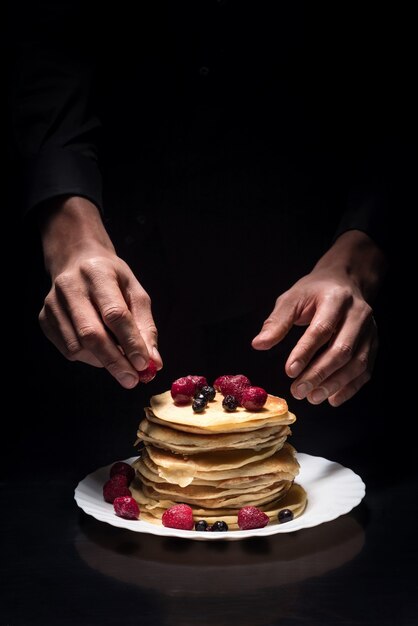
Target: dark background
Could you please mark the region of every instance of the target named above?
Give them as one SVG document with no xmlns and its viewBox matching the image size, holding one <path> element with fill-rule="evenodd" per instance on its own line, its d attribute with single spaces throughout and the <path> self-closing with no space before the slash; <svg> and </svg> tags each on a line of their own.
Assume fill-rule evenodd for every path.
<svg viewBox="0 0 418 626">
<path fill-rule="evenodd" d="M 417 615 L 414 594 L 416 547 L 416 467 L 411 423 L 415 409 L 413 380 L 404 388 L 407 367 L 400 364 L 403 343 L 409 342 L 403 318 L 407 297 L 399 279 L 399 270 L 411 271 L 397 255 L 403 246 L 395 231 L 387 249 L 391 264 L 374 309 L 381 343 L 373 380 L 343 407 L 314 406 L 292 399 L 283 365 L 301 330 L 295 329 L 281 345 L 268 352 L 256 352 L 249 346 L 278 295 L 309 270 L 331 242 L 338 223 L 342 191 L 360 149 L 382 144 L 384 167 L 402 178 L 391 214 L 398 224 L 412 195 L 407 185 L 413 165 L 410 22 L 400 8 L 342 3 L 338 10 L 327 3 L 312 7 L 279 8 L 275 20 L 268 9 L 227 2 L 174 3 L 164 19 L 157 13 L 162 6 L 140 6 L 154 28 L 147 29 L 122 6 L 116 16 L 91 15 L 105 44 L 100 87 L 104 132 L 101 160 L 105 184 L 105 221 L 121 257 L 129 263 L 152 298 L 165 367 L 151 383 L 126 392 L 104 371 L 65 361 L 41 333 L 36 319 L 49 286 L 33 222 L 18 224 L 17 254 L 23 269 L 17 273 L 17 307 L 22 316 L 18 339 L 19 385 L 14 385 L 12 411 L 7 411 L 3 480 L 5 512 L 4 609 L 1 624 L 18 625 L 196 623 L 204 618 L 254 624 L 325 624 L 412 626 Z M 194 372 L 212 379 L 226 372 L 243 373 L 270 392 L 285 397 L 297 417 L 291 441 L 298 450 L 338 461 L 360 474 L 367 485 L 366 501 L 344 522 L 331 523 L 321 536 L 309 530 L 288 538 L 218 548 L 138 538 L 85 518 L 72 500 L 76 483 L 97 467 L 134 455 L 135 430 L 151 395 L 168 389 L 174 378 Z M 189 595 L 164 582 L 164 588 L 127 580 L 123 573 L 148 566 L 154 582 L 170 563 L 212 563 L 214 569 L 202 573 L 202 587 Z M 327 565 L 327 551 L 353 537 L 360 537 L 361 551 L 337 571 L 286 586 L 286 574 L 298 570 L 298 553 Z M 280 579 L 275 585 L 222 596 L 222 576 L 250 576 L 271 561 Z M 276 87 L 271 61 L 278 40 L 287 73 Z M 97 558 L 103 567 L 87 568 L 80 547 Z M 220 578 L 216 590 L 204 580 L 207 576 Z M 143 58 L 138 66 L 138 42 Z"/>
</svg>

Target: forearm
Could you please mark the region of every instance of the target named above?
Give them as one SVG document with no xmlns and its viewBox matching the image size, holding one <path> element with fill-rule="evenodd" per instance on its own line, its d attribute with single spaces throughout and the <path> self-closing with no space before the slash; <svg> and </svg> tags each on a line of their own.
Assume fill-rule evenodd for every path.
<svg viewBox="0 0 418 626">
<path fill-rule="evenodd" d="M 60 273 L 71 260 L 75 256 L 79 257 L 86 254 L 115 254 L 114 247 L 105 228 L 99 211 L 96 206 L 84 198 L 75 196 L 66 198 L 59 197 L 50 201 L 39 214 L 39 224 L 41 233 L 45 264 L 46 269 L 53 277 Z"/>
<path fill-rule="evenodd" d="M 102 201 L 102 186 L 101 175 L 98 165 L 98 144 L 100 124 L 95 114 L 93 87 L 96 62 L 94 34 L 91 11 L 80 0 L 57 2 L 47 0 L 43 3 L 35 3 L 22 0 L 12 7 L 10 54 L 13 70 L 10 77 L 9 91 L 11 142 L 19 180 L 18 187 L 22 194 L 19 202 L 24 213 L 28 213 L 53 198 L 63 194 L 88 198 L 100 208 Z"/>
<path fill-rule="evenodd" d="M 375 297 L 385 275 L 387 264 L 384 253 L 367 234 L 359 230 L 349 230 L 338 237 L 332 246 L 319 260 L 312 271 L 333 270 L 341 275 L 345 276 L 356 284 L 366 301 L 371 302 Z"/>
</svg>

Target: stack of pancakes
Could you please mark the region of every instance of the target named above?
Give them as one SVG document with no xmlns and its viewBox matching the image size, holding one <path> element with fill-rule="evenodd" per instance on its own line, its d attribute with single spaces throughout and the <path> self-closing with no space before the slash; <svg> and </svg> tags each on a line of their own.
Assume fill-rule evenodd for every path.
<svg viewBox="0 0 418 626">
<path fill-rule="evenodd" d="M 168 391 L 151 398 L 151 406 L 145 409 L 146 416 L 138 426 L 138 440 L 145 443 L 143 451 L 133 465 L 136 470 L 136 477 L 130 488 L 141 509 L 141 519 L 160 524 L 163 511 L 177 503 L 187 503 L 193 508 L 195 520 L 204 519 L 210 524 L 218 520 L 226 521 L 230 529 L 237 529 L 237 513 L 242 506 L 256 506 L 265 512 L 271 520 L 277 520 L 278 511 L 287 508 L 292 510 L 295 517 L 302 513 L 306 505 L 306 492 L 294 482 L 299 470 L 295 449 L 285 440 L 291 433 L 289 426 L 296 420 L 295 415 L 290 412 L 284 399 L 269 395 L 265 405 L 260 411 L 249 411 L 241 407 L 232 412 L 225 411 L 222 406 L 223 395 L 217 393 L 214 401 L 210 402 L 202 413 L 194 413 L 191 405 L 177 407 Z"/>
</svg>

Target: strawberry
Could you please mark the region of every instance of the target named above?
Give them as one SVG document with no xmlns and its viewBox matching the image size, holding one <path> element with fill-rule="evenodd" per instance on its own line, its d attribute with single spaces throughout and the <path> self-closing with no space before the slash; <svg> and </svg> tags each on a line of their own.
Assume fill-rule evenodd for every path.
<svg viewBox="0 0 418 626">
<path fill-rule="evenodd" d="M 140 510 L 138 505 L 134 498 L 127 496 L 122 497 L 117 497 L 113 502 L 114 510 L 117 515 L 125 519 L 139 519 L 140 514 Z"/>
<path fill-rule="evenodd" d="M 188 530 L 192 530 L 194 526 L 193 512 L 191 507 L 186 504 L 177 504 L 165 510 L 162 516 L 162 522 L 165 527 Z"/>
<path fill-rule="evenodd" d="M 241 508 L 238 513 L 238 525 L 241 530 L 256 529 L 265 527 L 269 522 L 269 517 L 262 511 L 256 507 L 252 506 L 247 506 Z"/>
<path fill-rule="evenodd" d="M 120 474 L 125 476 L 127 480 L 127 485 L 129 485 L 132 481 L 135 476 L 135 471 L 133 467 L 127 463 L 120 461 L 113 464 L 110 469 L 110 475 L 111 479 L 114 475 Z"/>
<path fill-rule="evenodd" d="M 267 400 L 268 395 L 266 391 L 260 387 L 250 386 L 251 387 L 244 388 L 241 395 L 241 405 L 246 409 L 250 411 L 257 411 L 261 409 L 265 404 Z"/>
<path fill-rule="evenodd" d="M 116 474 L 106 482 L 103 487 L 103 497 L 106 502 L 113 503 L 114 499 L 118 497 L 125 496 L 131 496 L 131 493 L 128 487 L 128 482 L 126 476 L 122 474 Z"/>
</svg>

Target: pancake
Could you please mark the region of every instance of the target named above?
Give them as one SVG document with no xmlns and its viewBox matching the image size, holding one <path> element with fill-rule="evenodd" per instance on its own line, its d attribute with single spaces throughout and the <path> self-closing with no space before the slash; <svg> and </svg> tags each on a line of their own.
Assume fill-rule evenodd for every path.
<svg viewBox="0 0 418 626">
<path fill-rule="evenodd" d="M 205 410 L 197 415 L 193 411 L 191 405 L 179 406 L 174 404 L 170 391 L 152 397 L 150 402 L 152 412 L 158 419 L 168 423 L 188 426 L 192 425 L 215 433 L 218 429 L 225 432 L 225 427 L 238 430 L 248 422 L 257 422 L 261 425 L 264 420 L 276 419 L 276 423 L 289 424 L 295 421 L 288 410 L 287 402 L 283 399 L 269 394 L 265 406 L 257 411 L 250 411 L 241 407 L 232 412 L 225 411 L 222 406 L 223 397 L 218 391 L 213 401 L 208 404 Z"/>
<path fill-rule="evenodd" d="M 284 443 L 286 439 L 291 433 L 289 426 L 285 425 L 269 426 L 260 428 L 255 432 L 251 431 L 230 433 L 208 433 L 204 435 L 195 433 L 185 433 L 167 426 L 161 426 L 145 418 L 140 422 L 137 433 L 138 441 L 142 441 L 167 450 L 186 455 L 196 454 L 210 450 L 220 451 L 234 449 L 243 449 L 250 448 L 257 451 L 270 447 L 274 444 Z"/>
<path fill-rule="evenodd" d="M 219 520 L 226 522 L 231 530 L 238 528 L 237 519 L 239 510 L 244 506 L 255 506 L 266 512 L 271 521 L 277 521 L 277 512 L 284 508 L 290 508 L 296 517 L 302 513 L 306 505 L 307 498 L 304 489 L 295 483 L 299 468 L 295 448 L 286 441 L 291 432 L 290 427 L 297 417 L 289 411 L 285 400 L 269 394 L 265 405 L 260 411 L 250 411 L 240 406 L 234 411 L 226 411 L 222 406 L 223 396 L 218 392 L 213 401 L 209 402 L 203 412 L 195 413 L 191 405 L 177 406 L 168 391 L 152 397 L 138 428 L 136 443 L 142 442 L 144 446 L 133 465 L 137 475 L 129 487 L 141 510 L 141 519 L 159 524 L 165 510 L 178 503 L 186 503 L 192 507 L 195 520 L 204 519 L 210 524 Z"/>
<path fill-rule="evenodd" d="M 307 502 L 307 495 L 304 489 L 299 484 L 294 483 L 290 488 L 286 495 L 278 498 L 264 505 L 257 506 L 268 515 L 271 523 L 277 523 L 277 517 L 280 510 L 289 509 L 292 511 L 295 518 L 301 515 L 305 509 Z M 144 495 L 143 491 L 134 484 L 131 488 L 132 494 L 140 506 L 141 510 L 141 519 L 155 524 L 162 525 L 161 519 L 163 514 L 166 509 L 177 503 L 170 500 L 154 500 Z M 213 524 L 216 520 L 222 520 L 226 522 L 230 530 L 238 530 L 237 516 L 238 510 L 224 508 L 216 509 L 208 509 L 200 507 L 191 504 L 195 521 L 201 519 L 205 519 L 209 524 Z"/>
<path fill-rule="evenodd" d="M 241 424 L 233 423 L 227 423 L 215 426 L 198 426 L 192 415 L 189 425 L 185 423 L 179 424 L 172 422 L 169 424 L 171 428 L 185 432 L 200 434 L 227 433 L 255 431 L 264 426 L 276 426 L 286 424 L 291 424 L 295 422 L 296 418 L 294 414 L 288 411 L 285 415 L 265 418 L 261 424 L 259 420 L 250 420 Z M 148 419 L 156 424 L 167 425 L 167 421 L 161 420 L 154 414 L 150 408 L 146 408 L 145 411 Z M 191 406 L 190 411 L 192 412 Z"/>
</svg>

